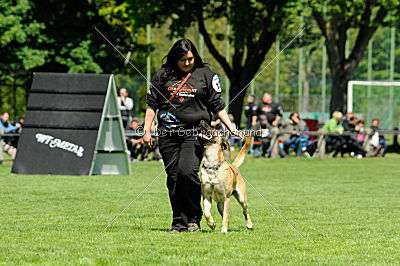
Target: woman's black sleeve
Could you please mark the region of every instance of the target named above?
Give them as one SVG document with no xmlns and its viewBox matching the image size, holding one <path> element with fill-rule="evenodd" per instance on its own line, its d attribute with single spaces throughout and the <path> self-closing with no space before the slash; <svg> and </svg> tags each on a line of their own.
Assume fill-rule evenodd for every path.
<svg viewBox="0 0 400 266">
<path fill-rule="evenodd" d="M 225 103 L 221 95 L 221 88 L 218 76 L 217 74 L 213 74 L 213 75 L 209 77 L 208 84 L 208 103 L 211 110 L 213 114 L 217 114 L 217 113 L 225 108 Z"/>
<path fill-rule="evenodd" d="M 147 93 L 147 97 L 146 102 L 149 108 L 153 109 L 155 111 L 158 109 L 162 100 L 162 96 L 160 95 L 160 91 L 161 87 L 160 80 L 158 73 L 156 73 L 152 78 L 150 88 L 148 92 Z"/>
</svg>

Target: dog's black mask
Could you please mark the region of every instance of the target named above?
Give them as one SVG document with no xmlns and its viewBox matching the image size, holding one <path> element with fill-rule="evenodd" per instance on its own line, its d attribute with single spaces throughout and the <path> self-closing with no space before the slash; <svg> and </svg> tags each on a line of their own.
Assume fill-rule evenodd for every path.
<svg viewBox="0 0 400 266">
<path fill-rule="evenodd" d="M 215 138 L 217 135 L 218 134 L 216 130 L 209 125 L 208 123 L 203 120 L 201 120 L 199 126 L 200 129 L 199 134 L 199 138 L 198 138 L 204 145 L 211 144 L 215 142 Z"/>
<path fill-rule="evenodd" d="M 218 134 L 218 131 L 210 126 L 208 123 L 203 120 L 200 123 L 200 133 L 203 137 L 198 138 L 203 145 L 206 146 L 212 144 L 217 143 L 218 139 L 218 135 L 219 139 L 221 146 L 224 150 L 228 150 L 230 149 L 230 145 L 225 139 L 221 138 Z"/>
</svg>

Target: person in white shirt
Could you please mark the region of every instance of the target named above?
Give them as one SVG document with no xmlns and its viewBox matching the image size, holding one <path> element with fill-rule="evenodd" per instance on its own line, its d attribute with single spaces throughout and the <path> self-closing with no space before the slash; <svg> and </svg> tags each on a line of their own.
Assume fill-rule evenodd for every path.
<svg viewBox="0 0 400 266">
<path fill-rule="evenodd" d="M 131 118 L 131 112 L 134 106 L 134 104 L 133 100 L 129 97 L 128 96 L 128 90 L 125 88 L 121 88 L 120 91 L 120 95 L 118 98 L 119 109 L 120 109 L 122 119 L 124 128 L 126 128 Z"/>
</svg>

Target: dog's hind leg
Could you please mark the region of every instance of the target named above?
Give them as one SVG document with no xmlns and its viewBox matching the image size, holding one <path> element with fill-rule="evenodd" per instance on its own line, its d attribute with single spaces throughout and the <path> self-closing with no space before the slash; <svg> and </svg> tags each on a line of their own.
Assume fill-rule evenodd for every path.
<svg viewBox="0 0 400 266">
<path fill-rule="evenodd" d="M 215 229 L 216 225 L 213 218 L 211 214 L 211 209 L 212 201 L 211 197 L 209 198 L 204 197 L 203 204 L 204 202 L 204 216 L 206 219 L 208 226 L 213 230 Z"/>
<path fill-rule="evenodd" d="M 244 183 L 243 179 L 238 179 L 238 182 L 236 190 L 232 193 L 238 201 L 242 207 L 243 208 L 243 212 L 246 222 L 246 226 L 249 230 L 253 230 L 254 228 L 253 224 L 251 221 L 251 220 L 250 216 L 248 212 L 248 208 L 246 192 L 246 187 Z"/>
<path fill-rule="evenodd" d="M 220 213 L 221 217 L 223 217 L 224 207 L 224 203 L 222 202 L 218 202 L 217 204 L 218 212 Z"/>
<path fill-rule="evenodd" d="M 221 232 L 227 233 L 228 229 L 228 220 L 230 205 L 230 199 L 228 196 L 226 199 L 225 197 L 224 206 L 223 214 L 222 227 Z"/>
</svg>

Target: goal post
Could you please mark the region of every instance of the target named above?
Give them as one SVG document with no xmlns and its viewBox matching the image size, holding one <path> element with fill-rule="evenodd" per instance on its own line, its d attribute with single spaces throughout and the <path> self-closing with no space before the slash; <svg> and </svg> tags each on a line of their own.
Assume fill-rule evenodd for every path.
<svg viewBox="0 0 400 266">
<path fill-rule="evenodd" d="M 347 111 L 349 112 L 353 112 L 353 87 L 354 85 L 373 86 L 388 86 L 386 87 L 400 86 L 400 81 L 364 81 L 352 80 L 348 82 L 347 91 Z"/>
<path fill-rule="evenodd" d="M 381 126 L 388 129 L 392 129 L 394 127 L 400 127 L 400 81 L 365 81 L 353 80 L 348 82 L 347 89 L 347 112 L 360 112 L 365 114 L 368 122 L 373 118 L 380 118 L 382 123 Z M 366 96 L 363 92 L 361 95 L 358 89 L 354 89 L 354 86 L 359 87 L 365 86 L 369 88 Z M 383 87 L 388 87 L 388 90 L 382 91 Z M 393 89 L 398 86 L 398 89 Z"/>
<path fill-rule="evenodd" d="M 400 81 L 370 81 L 354 80 L 350 80 L 347 84 L 347 112 L 353 112 L 353 87 L 354 85 L 371 86 L 382 86 L 389 87 L 400 86 Z"/>
</svg>

